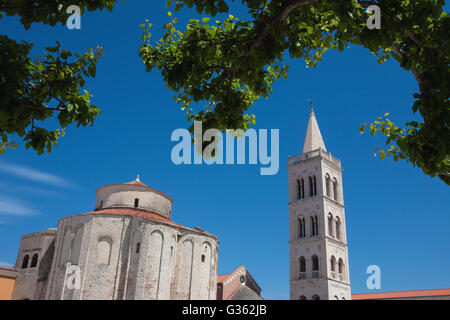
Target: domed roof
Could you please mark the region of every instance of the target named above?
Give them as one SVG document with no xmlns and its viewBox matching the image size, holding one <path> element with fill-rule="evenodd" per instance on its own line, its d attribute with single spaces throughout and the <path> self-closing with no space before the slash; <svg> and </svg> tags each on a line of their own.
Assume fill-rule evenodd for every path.
<svg viewBox="0 0 450 320">
<path fill-rule="evenodd" d="M 137 180 L 125 183 L 105 185 L 96 190 L 97 200 L 95 206 L 95 210 L 121 208 L 138 209 L 159 214 L 170 219 L 171 215 L 171 208 L 173 201 L 171 197 L 159 191 L 148 186 L 140 181 L 138 175 Z"/>
<path fill-rule="evenodd" d="M 137 180 L 136 180 L 134 181 L 133 181 L 125 183 L 123 184 L 130 185 L 136 185 L 144 187 L 150 188 L 150 187 L 141 182 Z"/>
<path fill-rule="evenodd" d="M 171 197 L 164 193 L 160 191 L 150 187 L 140 181 L 140 177 L 138 174 L 136 180 L 125 183 L 119 184 L 113 184 L 105 185 L 97 189 L 96 193 L 98 196 L 98 192 L 104 188 L 110 187 L 125 186 L 136 186 L 145 188 L 166 198 L 172 203 L 173 203 L 173 199 Z"/>
</svg>

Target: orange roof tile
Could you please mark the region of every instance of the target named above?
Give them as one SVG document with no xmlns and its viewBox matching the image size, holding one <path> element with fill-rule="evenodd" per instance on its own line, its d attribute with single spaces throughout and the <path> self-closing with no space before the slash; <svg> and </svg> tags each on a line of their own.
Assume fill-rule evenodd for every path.
<svg viewBox="0 0 450 320">
<path fill-rule="evenodd" d="M 13 268 L 5 267 L 1 267 L 0 265 L 0 269 L 11 271 L 15 271 L 15 269 Z"/>
<path fill-rule="evenodd" d="M 418 290 L 403 291 L 387 292 L 373 293 L 361 294 L 352 294 L 352 300 L 384 299 L 397 298 L 402 299 L 400 298 L 420 297 L 439 296 L 446 295 L 450 295 L 450 288 L 446 288 L 442 289 Z"/>
<path fill-rule="evenodd" d="M 151 212 L 139 209 L 123 208 L 112 208 L 108 209 L 102 209 L 95 211 L 76 215 L 74 216 L 87 215 L 122 215 L 137 216 L 146 219 L 161 222 L 170 225 L 184 229 L 197 232 L 211 236 L 215 238 L 218 237 L 206 231 L 201 231 L 186 227 L 158 214 Z M 63 220 L 71 216 L 60 219 Z"/>
<path fill-rule="evenodd" d="M 135 180 L 136 181 L 127 182 L 129 183 L 125 183 L 123 184 L 130 185 L 136 185 L 144 187 L 150 188 L 150 187 L 139 181 Z"/>
<path fill-rule="evenodd" d="M 242 265 L 240 266 L 231 273 L 223 275 L 218 275 L 217 281 L 218 283 L 222 283 L 224 281 L 233 274 L 242 268 L 246 269 L 245 266 Z"/>
<path fill-rule="evenodd" d="M 231 274 L 227 274 L 225 275 L 218 275 L 217 279 L 217 283 L 221 283 L 228 278 Z"/>
<path fill-rule="evenodd" d="M 96 193 L 97 195 L 98 191 L 106 187 L 121 185 L 130 185 L 143 187 L 152 191 L 156 193 L 161 195 L 166 198 L 173 203 L 173 199 L 171 197 L 164 193 L 160 191 L 150 187 L 143 183 L 139 181 L 135 180 L 136 181 L 133 181 L 121 184 L 111 184 L 102 186 L 96 190 Z"/>
</svg>

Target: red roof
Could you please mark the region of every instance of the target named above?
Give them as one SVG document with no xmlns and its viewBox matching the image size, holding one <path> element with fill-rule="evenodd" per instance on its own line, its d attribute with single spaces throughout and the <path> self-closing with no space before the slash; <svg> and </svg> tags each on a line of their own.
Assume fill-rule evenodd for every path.
<svg viewBox="0 0 450 320">
<path fill-rule="evenodd" d="M 137 180 L 136 180 L 134 181 L 133 181 L 121 184 L 113 184 L 105 185 L 97 189 L 96 193 L 98 193 L 98 191 L 106 187 L 112 186 L 123 185 L 129 185 L 143 187 L 152 191 L 156 193 L 161 195 L 166 198 L 173 203 L 173 199 L 171 197 L 160 191 L 150 187 L 143 183 Z"/>
<path fill-rule="evenodd" d="M 13 268 L 5 267 L 1 267 L 0 265 L 0 269 L 11 271 L 15 271 L 15 269 Z"/>
<path fill-rule="evenodd" d="M 216 236 L 204 231 L 195 230 L 174 222 L 171 220 L 158 214 L 151 212 L 139 209 L 123 208 L 113 208 L 109 209 L 101 209 L 96 211 L 80 214 L 78 215 L 120 215 L 137 216 L 146 219 L 160 222 L 177 227 L 210 235 L 215 238 L 217 238 Z M 70 217 L 66 217 L 60 220 L 63 220 Z"/>
<path fill-rule="evenodd" d="M 218 275 L 217 279 L 217 283 L 221 283 L 231 276 L 233 274 L 242 268 L 246 269 L 245 266 L 242 265 L 239 267 L 231 273 L 223 275 Z"/>
<path fill-rule="evenodd" d="M 127 182 L 129 183 L 125 183 L 123 184 L 130 185 L 136 185 L 148 188 L 150 188 L 150 187 L 139 181 L 135 180 L 136 181 Z"/>
<path fill-rule="evenodd" d="M 441 289 L 419 290 L 404 291 L 386 292 L 377 293 L 357 294 L 352 294 L 352 300 L 359 300 L 380 299 L 388 299 L 395 298 L 402 299 L 400 298 L 422 297 L 441 296 L 446 295 L 450 295 L 450 287 L 445 289 Z"/>
<path fill-rule="evenodd" d="M 231 274 L 227 274 L 225 275 L 218 275 L 217 279 L 217 283 L 221 283 L 228 278 Z"/>
</svg>

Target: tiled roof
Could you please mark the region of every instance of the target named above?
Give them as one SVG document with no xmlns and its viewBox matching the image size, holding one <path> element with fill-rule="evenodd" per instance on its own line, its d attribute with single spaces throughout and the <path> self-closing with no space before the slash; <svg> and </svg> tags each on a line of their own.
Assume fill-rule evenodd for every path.
<svg viewBox="0 0 450 320">
<path fill-rule="evenodd" d="M 217 281 L 218 283 L 222 283 L 224 281 L 236 272 L 240 270 L 242 268 L 247 269 L 242 265 L 239 267 L 231 273 L 223 275 L 218 275 Z"/>
<path fill-rule="evenodd" d="M 217 279 L 217 283 L 221 283 L 231 275 L 232 274 L 227 274 L 225 275 L 218 275 Z"/>
<path fill-rule="evenodd" d="M 17 276 L 17 272 L 14 268 L 4 267 L 0 267 L 0 277 L 3 278 L 8 278 L 15 279 Z"/>
<path fill-rule="evenodd" d="M 139 181 L 135 180 L 136 181 L 127 182 L 129 183 L 125 183 L 123 184 L 130 185 L 136 185 L 144 187 L 150 188 L 150 187 Z"/>
<path fill-rule="evenodd" d="M 160 215 L 155 213 L 139 209 L 121 208 L 112 208 L 108 209 L 101 209 L 96 211 L 80 214 L 81 215 L 116 215 L 135 216 L 150 220 L 159 222 L 180 228 L 208 235 L 217 238 L 216 236 L 205 231 L 201 231 L 186 227 Z M 65 219 L 70 217 L 66 217 L 61 220 Z"/>
<path fill-rule="evenodd" d="M 115 186 L 125 185 L 129 185 L 143 187 L 156 193 L 161 195 L 166 198 L 173 203 L 173 199 L 171 197 L 164 193 L 160 191 L 150 187 L 140 181 L 136 180 L 134 181 L 133 181 L 121 184 L 113 184 L 105 185 L 97 189 L 96 193 L 98 193 L 98 191 L 106 187 Z"/>
<path fill-rule="evenodd" d="M 437 296 L 450 295 L 450 287 L 445 289 L 441 289 L 419 290 L 404 291 L 386 292 L 377 293 L 359 294 L 352 294 L 352 300 L 359 300 L 380 299 L 390 299 L 395 298 L 402 299 L 400 298 L 423 297 L 428 297 Z"/>
<path fill-rule="evenodd" d="M 11 271 L 15 271 L 15 269 L 13 268 L 5 267 L 1 267 L 0 265 L 0 269 L 5 270 Z"/>
</svg>

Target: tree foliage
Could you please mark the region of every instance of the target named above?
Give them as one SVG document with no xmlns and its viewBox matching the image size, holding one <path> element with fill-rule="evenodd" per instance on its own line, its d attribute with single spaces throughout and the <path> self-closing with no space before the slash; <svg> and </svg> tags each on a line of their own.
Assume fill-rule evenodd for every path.
<svg viewBox="0 0 450 320">
<path fill-rule="evenodd" d="M 151 43 L 151 22 L 143 24 L 142 44 L 139 53 L 148 72 L 156 68 L 160 70 L 168 88 L 176 92 L 175 99 L 186 113 L 188 121 L 202 120 L 204 128 L 232 129 L 249 127 L 256 117 L 247 111 L 256 99 L 270 96 L 273 82 L 281 77 L 287 77 L 288 66 L 284 61 L 287 53 L 292 58 L 303 58 L 308 67 L 315 66 L 327 50 L 332 49 L 342 51 L 351 44 L 361 45 L 374 54 L 380 63 L 392 58 L 398 61 L 401 67 L 412 72 L 418 83 L 419 92 L 414 94 L 413 112 L 420 112 L 423 122 L 408 122 L 405 129 L 398 127 L 383 116 L 370 125 L 372 135 L 378 133 L 386 136 L 389 149 L 378 149 L 382 158 L 387 154 L 409 161 L 431 177 L 437 175 L 450 185 L 448 152 L 450 143 L 449 120 L 450 116 L 449 101 L 449 17 L 443 10 L 445 0 L 390 0 L 368 1 L 346 0 L 241 0 L 248 9 L 249 19 L 245 21 L 231 15 L 221 21 L 207 17 L 200 20 L 191 19 L 183 32 L 176 28 L 177 19 L 169 11 L 170 22 L 164 25 L 165 33 L 155 44 Z M 195 8 L 199 14 L 205 14 L 214 17 L 219 13 L 227 13 L 230 9 L 224 0 L 168 0 L 167 6 L 175 5 L 175 12 L 186 6 Z M 366 25 L 369 15 L 365 8 L 375 4 L 381 8 L 381 29 L 370 30 Z M 206 103 L 204 108 L 193 107 L 198 103 Z"/>
<path fill-rule="evenodd" d="M 30 52 L 34 44 L 23 41 L 18 42 L 4 35 L 0 35 L 0 151 L 2 154 L 9 147 L 15 148 L 19 142 L 14 140 L 17 135 L 24 141 L 27 148 L 31 147 L 40 154 L 51 151 L 53 145 L 57 145 L 59 139 L 64 133 L 64 128 L 73 123 L 79 126 L 85 126 L 93 123 L 96 116 L 100 114 L 100 109 L 96 106 L 91 104 L 89 91 L 82 89 L 87 77 L 95 77 L 96 71 L 96 65 L 103 52 L 103 48 L 98 47 L 82 54 L 74 53 L 61 48 L 58 41 L 55 46 L 45 47 L 44 57 L 31 57 Z M 5 14 L 9 16 L 17 15 L 25 28 L 30 29 L 32 22 L 41 22 L 53 26 L 58 23 L 65 24 L 69 16 L 65 11 L 69 6 L 75 4 L 79 6 L 82 13 L 87 10 L 91 11 L 105 8 L 111 11 L 116 0 L 52 1 L 39 0 L 35 1 L 9 0 L 0 1 L 0 19 Z M 55 116 L 60 128 L 50 129 L 48 121 Z"/>
</svg>

